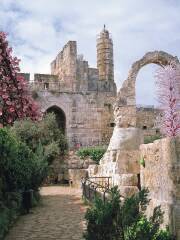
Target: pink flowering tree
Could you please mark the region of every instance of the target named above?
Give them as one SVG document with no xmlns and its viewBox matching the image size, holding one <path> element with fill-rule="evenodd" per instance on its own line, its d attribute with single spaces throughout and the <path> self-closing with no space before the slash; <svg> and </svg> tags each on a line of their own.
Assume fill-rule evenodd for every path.
<svg viewBox="0 0 180 240">
<path fill-rule="evenodd" d="M 171 64 L 164 67 L 162 67 L 157 70 L 156 77 L 156 83 L 157 89 L 158 101 L 160 105 L 160 109 L 162 110 L 162 115 L 160 119 L 160 127 L 161 131 L 165 136 L 174 137 L 180 134 L 180 66 L 179 64 L 171 63 Z"/>
<path fill-rule="evenodd" d="M 24 78 L 24 77 L 17 73 L 20 73 L 19 64 L 20 60 L 12 56 L 12 48 L 8 47 L 8 42 L 6 38 L 6 34 L 4 32 L 0 32 L 0 126 L 12 125 L 14 121 L 18 119 L 29 118 L 33 120 L 38 120 L 40 116 L 39 108 L 32 98 L 28 89 L 28 82 Z"/>
</svg>

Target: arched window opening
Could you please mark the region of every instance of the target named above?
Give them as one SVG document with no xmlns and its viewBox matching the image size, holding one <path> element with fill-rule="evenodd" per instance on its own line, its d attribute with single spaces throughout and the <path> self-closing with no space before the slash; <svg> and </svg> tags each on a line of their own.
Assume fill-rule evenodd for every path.
<svg viewBox="0 0 180 240">
<path fill-rule="evenodd" d="M 60 108 L 56 106 L 53 106 L 49 108 L 46 111 L 46 113 L 54 113 L 56 118 L 56 119 L 59 129 L 61 129 L 62 133 L 65 134 L 66 130 L 66 117 L 64 111 Z"/>
</svg>

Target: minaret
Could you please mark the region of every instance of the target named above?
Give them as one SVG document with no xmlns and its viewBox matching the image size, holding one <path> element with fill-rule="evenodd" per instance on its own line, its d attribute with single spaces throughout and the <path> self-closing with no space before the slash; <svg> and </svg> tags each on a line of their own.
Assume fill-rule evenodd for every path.
<svg viewBox="0 0 180 240">
<path fill-rule="evenodd" d="M 99 80 L 102 81 L 114 81 L 114 72 L 113 53 L 113 43 L 108 30 L 106 30 L 105 24 L 104 27 L 97 39 L 97 67 L 99 71 Z"/>
</svg>

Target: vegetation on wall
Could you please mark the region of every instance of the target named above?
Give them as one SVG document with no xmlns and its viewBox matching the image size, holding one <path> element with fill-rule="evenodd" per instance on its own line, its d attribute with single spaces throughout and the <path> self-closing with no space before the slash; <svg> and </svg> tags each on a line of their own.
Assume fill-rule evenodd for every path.
<svg viewBox="0 0 180 240">
<path fill-rule="evenodd" d="M 145 136 L 144 139 L 144 144 L 152 143 L 156 140 L 160 139 L 163 137 L 159 134 L 155 134 L 157 135 Z"/>
<path fill-rule="evenodd" d="M 95 161 L 96 164 L 99 164 L 100 159 L 101 159 L 106 151 L 106 148 L 104 147 L 99 146 L 97 147 L 87 147 L 81 148 L 75 153 L 82 159 L 84 159 L 88 157 L 94 161 Z"/>
<path fill-rule="evenodd" d="M 172 240 L 174 239 L 169 232 L 168 229 L 160 230 L 160 226 L 163 221 L 163 213 L 160 208 L 161 207 L 156 207 L 151 217 L 147 218 L 145 214 L 145 210 L 146 210 L 150 200 L 148 198 L 148 190 L 144 189 L 137 194 L 125 199 L 121 200 L 121 197 L 117 187 L 111 189 L 108 199 L 104 202 L 101 198 L 97 197 L 94 202 L 92 206 L 88 209 L 86 213 L 85 218 L 87 222 L 87 229 L 84 234 L 84 238 L 87 240 L 127 240 Z"/>
</svg>

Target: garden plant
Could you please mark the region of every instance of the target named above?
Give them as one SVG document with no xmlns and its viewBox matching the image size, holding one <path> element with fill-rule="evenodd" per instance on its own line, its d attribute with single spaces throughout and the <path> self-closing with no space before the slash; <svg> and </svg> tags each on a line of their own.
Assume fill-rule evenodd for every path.
<svg viewBox="0 0 180 240">
<path fill-rule="evenodd" d="M 156 77 L 157 94 L 159 103 L 159 106 L 162 111 L 162 115 L 160 119 L 160 123 L 159 123 L 161 131 L 165 136 L 174 137 L 180 134 L 180 91 L 179 93 L 180 85 L 180 64 L 177 64 L 173 62 L 171 64 L 166 66 L 162 68 L 162 67 L 157 70 Z"/>
<path fill-rule="evenodd" d="M 28 117 L 33 120 L 37 120 L 40 118 L 41 114 L 38 107 L 36 103 L 32 98 L 28 89 L 28 83 L 21 74 L 19 74 L 20 70 L 19 65 L 20 60 L 16 57 L 12 57 L 12 48 L 9 47 L 8 42 L 6 38 L 6 34 L 4 32 L 0 32 L 0 124 L 3 126 L 12 125 L 15 120 L 19 119 L 23 119 Z"/>
<path fill-rule="evenodd" d="M 106 148 L 101 146 L 97 146 L 95 147 L 87 147 L 81 148 L 76 152 L 77 156 L 78 156 L 82 159 L 86 159 L 88 157 L 93 160 L 96 164 L 99 164 L 100 159 L 101 159 L 106 151 Z"/>
<path fill-rule="evenodd" d="M 169 232 L 168 228 L 163 230 L 159 228 L 163 221 L 163 213 L 161 210 L 160 206 L 156 207 L 151 217 L 149 218 L 146 217 L 145 212 L 147 208 L 150 201 L 148 198 L 148 190 L 146 189 L 141 190 L 140 192 L 132 196 L 125 199 L 122 198 L 119 191 L 117 187 L 115 187 L 110 190 L 109 197 L 104 201 L 98 196 L 94 201 L 91 207 L 87 211 L 85 217 L 87 224 L 87 229 L 84 234 L 84 239 L 89 240 L 172 240 L 174 239 Z"/>
</svg>

